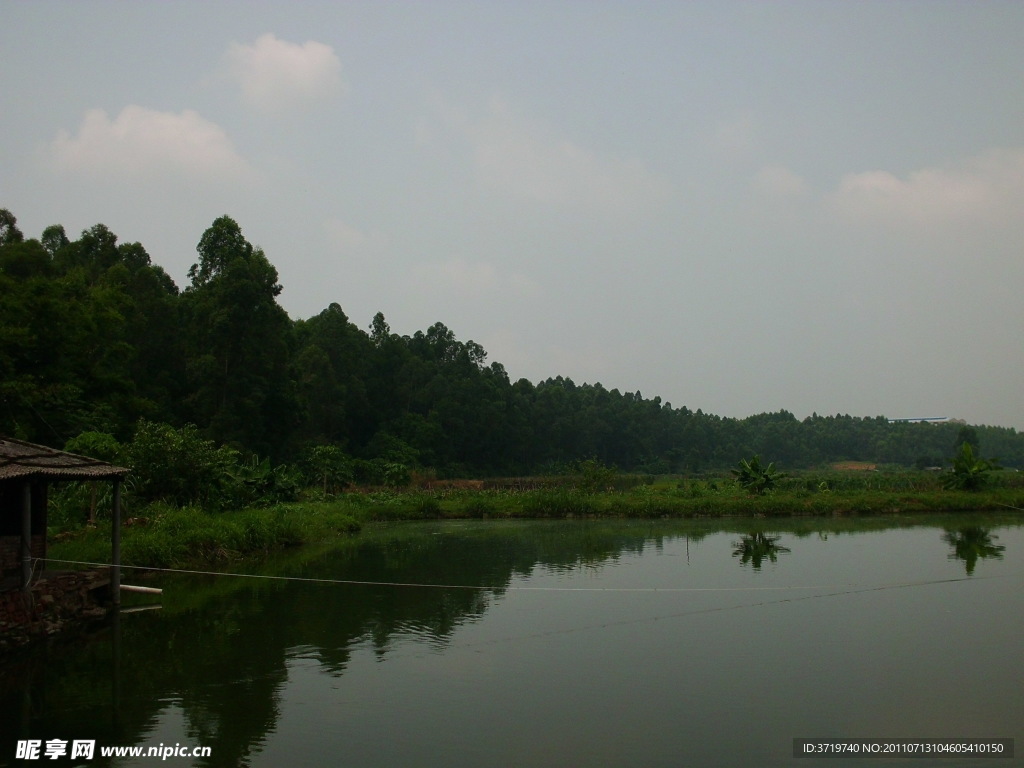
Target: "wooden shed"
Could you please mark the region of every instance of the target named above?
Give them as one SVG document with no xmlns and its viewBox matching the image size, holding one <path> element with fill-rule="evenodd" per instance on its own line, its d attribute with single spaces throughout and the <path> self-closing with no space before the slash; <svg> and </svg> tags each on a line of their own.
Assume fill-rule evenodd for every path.
<svg viewBox="0 0 1024 768">
<path fill-rule="evenodd" d="M 120 572 L 120 512 L 121 482 L 129 470 L 99 460 L 22 441 L 0 437 L 0 583 L 27 591 L 30 587 L 35 569 L 32 563 L 46 559 L 47 505 L 48 486 L 53 482 L 68 481 L 109 482 L 113 483 L 111 595 L 115 603 L 119 602 Z"/>
</svg>

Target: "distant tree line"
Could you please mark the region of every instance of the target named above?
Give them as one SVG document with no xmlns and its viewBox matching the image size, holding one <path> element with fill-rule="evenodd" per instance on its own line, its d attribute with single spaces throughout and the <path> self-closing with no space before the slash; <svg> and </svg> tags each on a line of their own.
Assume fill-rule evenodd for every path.
<svg viewBox="0 0 1024 768">
<path fill-rule="evenodd" d="M 801 421 L 786 410 L 739 419 L 719 417 L 629 392 L 557 377 L 538 382 L 515 380 L 474 341 L 461 341 L 441 322 L 407 337 L 393 333 L 380 312 L 365 331 L 354 325 L 336 302 L 309 319 L 292 320 L 278 303 L 278 273 L 263 251 L 248 242 L 234 219 L 219 217 L 201 236 L 187 286 L 182 291 L 139 243 L 123 243 L 100 223 L 71 240 L 61 225 L 48 226 L 38 239 L 23 237 L 11 212 L 0 209 L 0 434 L 60 447 L 83 432 L 107 433 L 122 442 L 132 439 L 140 424 L 195 425 L 203 438 L 243 454 L 285 463 L 335 454 L 369 466 L 431 469 L 441 476 L 525 475 L 554 470 L 582 459 L 594 459 L 625 471 L 693 473 L 730 467 L 741 457 L 758 455 L 789 469 L 845 460 L 921 466 L 948 465 L 962 426 L 950 423 L 890 423 L 885 417 L 812 416 Z M 1009 428 L 978 426 L 971 429 L 981 451 L 1008 466 L 1024 465 L 1024 436 Z"/>
</svg>

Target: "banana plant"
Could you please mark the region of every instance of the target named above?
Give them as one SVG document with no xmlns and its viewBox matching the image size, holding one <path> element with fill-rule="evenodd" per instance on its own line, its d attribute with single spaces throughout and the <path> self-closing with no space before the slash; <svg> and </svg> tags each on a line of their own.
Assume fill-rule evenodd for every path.
<svg viewBox="0 0 1024 768">
<path fill-rule="evenodd" d="M 985 459 L 975 456 L 973 447 L 967 442 L 963 442 L 960 447 L 959 452 L 952 458 L 952 470 L 944 479 L 944 487 L 948 490 L 978 490 L 985 485 L 989 477 L 989 472 L 1000 469 L 997 459 Z"/>
<path fill-rule="evenodd" d="M 762 495 L 775 489 L 777 481 L 787 476 L 787 474 L 776 471 L 774 463 L 770 463 L 766 466 L 762 466 L 760 456 L 756 455 L 750 459 L 741 460 L 737 469 L 731 470 L 738 484 L 753 495 Z"/>
</svg>

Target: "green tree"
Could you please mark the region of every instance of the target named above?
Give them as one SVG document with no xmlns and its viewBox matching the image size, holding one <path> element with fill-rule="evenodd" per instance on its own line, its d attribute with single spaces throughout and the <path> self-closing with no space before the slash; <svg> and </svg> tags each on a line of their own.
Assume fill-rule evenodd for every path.
<svg viewBox="0 0 1024 768">
<path fill-rule="evenodd" d="M 954 451 L 959 451 L 964 444 L 970 445 L 975 453 L 980 452 L 980 442 L 977 429 L 971 426 L 965 425 L 961 425 L 958 430 L 954 447 Z"/>
<path fill-rule="evenodd" d="M 187 379 L 191 391 L 187 400 L 192 419 L 204 426 L 209 437 L 258 453 L 273 456 L 280 453 L 283 439 L 294 425 L 294 406 L 288 374 L 292 323 L 275 298 L 281 293 L 277 272 L 260 249 L 255 249 L 245 240 L 237 223 L 226 215 L 217 219 L 203 235 L 197 247 L 201 259 L 188 271 L 193 284 L 183 293 Z"/>
<path fill-rule="evenodd" d="M 318 484 L 322 484 L 322 489 L 325 496 L 336 491 L 352 482 L 353 478 L 353 470 L 351 460 L 339 447 L 332 445 L 319 445 L 308 448 L 304 462 L 308 473 Z"/>
<path fill-rule="evenodd" d="M 135 385 L 132 421 L 141 416 L 153 420 L 179 422 L 183 417 L 181 402 L 186 397 L 184 341 L 181 331 L 181 303 L 178 288 L 162 268 L 151 264 L 148 255 L 139 243 L 118 246 L 122 264 L 109 273 L 111 280 L 117 278 L 119 287 L 129 299 L 124 305 L 123 314 L 127 328 L 125 339 L 132 349 L 130 361 L 131 378 Z"/>
<path fill-rule="evenodd" d="M 370 358 L 377 352 L 367 334 L 350 322 L 341 307 L 335 302 L 317 316 L 295 324 L 296 349 L 292 363 L 292 373 L 300 412 L 297 438 L 305 443 L 364 444 L 375 431 L 375 414 L 367 393 Z"/>
<path fill-rule="evenodd" d="M 64 451 L 116 464 L 121 458 L 122 446 L 112 434 L 94 431 L 86 431 L 71 439 L 64 446 Z"/>
<path fill-rule="evenodd" d="M 139 420 L 134 438 L 124 446 L 123 456 L 131 471 L 131 492 L 144 501 L 162 500 L 182 506 L 190 504 L 207 504 L 220 507 L 224 500 L 232 496 L 230 486 L 237 471 L 238 453 L 228 448 L 217 446 L 201 436 L 197 427 L 189 424 L 178 430 L 167 424 Z"/>
<path fill-rule="evenodd" d="M 122 447 L 115 437 L 107 432 L 86 431 L 68 441 L 64 447 L 65 451 L 111 463 L 116 463 L 121 460 Z M 106 484 L 94 483 L 73 483 L 68 487 L 60 488 L 58 492 L 63 498 L 65 511 L 69 501 L 73 505 L 75 496 L 88 496 L 89 514 L 88 518 L 91 525 L 95 523 L 101 485 L 105 496 L 109 491 Z M 58 509 L 62 506 L 58 501 Z"/>
<path fill-rule="evenodd" d="M 26 280 L 35 277 L 49 277 L 52 272 L 52 264 L 49 255 L 38 241 L 32 239 L 25 241 L 21 240 L 0 245 L 0 272 L 14 279 Z"/>
<path fill-rule="evenodd" d="M 109 355 L 114 349 L 121 351 L 122 324 L 117 309 L 119 299 L 115 292 L 90 285 L 83 273 L 61 274 L 40 242 L 9 237 L 0 246 L 0 403 L 0 431 L 33 441 L 62 445 L 68 436 L 90 428 L 109 432 L 115 425 L 114 413 L 128 379 L 119 372 L 120 360 Z"/>
<path fill-rule="evenodd" d="M 780 479 L 784 478 L 787 474 L 776 471 L 773 462 L 763 467 L 759 456 L 755 455 L 750 459 L 740 460 L 738 468 L 731 470 L 738 484 L 753 495 L 762 495 L 773 490 Z"/>
<path fill-rule="evenodd" d="M 371 325 L 371 338 L 375 346 L 380 347 L 392 338 L 390 328 L 382 312 L 377 312 L 374 316 Z"/>
<path fill-rule="evenodd" d="M 0 209 L 0 246 L 5 245 L 22 242 L 24 238 L 22 233 L 18 227 L 16 217 L 7 209 Z"/>
<path fill-rule="evenodd" d="M 227 474 L 234 483 L 226 485 L 233 492 L 224 499 L 225 505 L 240 507 L 259 506 L 295 500 L 299 491 L 301 477 L 297 469 L 287 464 L 273 465 L 267 457 L 262 459 L 254 455 L 247 461 L 238 462 Z"/>
<path fill-rule="evenodd" d="M 975 491 L 981 489 L 987 482 L 992 471 L 1000 468 L 997 459 L 984 459 L 976 456 L 974 449 L 970 442 L 965 442 L 960 445 L 959 452 L 952 458 L 952 470 L 944 479 L 944 488 L 951 490 L 962 490 Z"/>
<path fill-rule="evenodd" d="M 47 227 L 43 232 L 40 239 L 42 245 L 52 259 L 56 257 L 59 251 L 70 244 L 70 242 L 63 226 L 58 224 Z"/>
<path fill-rule="evenodd" d="M 590 492 L 596 492 L 603 491 L 613 486 L 617 472 L 616 467 L 608 466 L 594 458 L 575 462 L 574 474 L 581 489 Z"/>
</svg>

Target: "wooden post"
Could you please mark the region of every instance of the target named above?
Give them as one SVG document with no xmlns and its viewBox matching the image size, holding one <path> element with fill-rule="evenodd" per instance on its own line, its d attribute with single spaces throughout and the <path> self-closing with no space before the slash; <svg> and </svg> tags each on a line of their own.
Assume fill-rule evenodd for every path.
<svg viewBox="0 0 1024 768">
<path fill-rule="evenodd" d="M 112 612 L 111 642 L 112 664 L 111 709 L 113 732 L 118 735 L 122 734 L 121 727 L 121 649 L 122 632 L 120 620 L 120 611 L 119 607 Z"/>
<path fill-rule="evenodd" d="M 112 537 L 111 595 L 115 608 L 119 608 L 121 599 L 120 593 L 121 531 L 121 483 L 120 478 L 114 478 L 113 483 Z"/>
<path fill-rule="evenodd" d="M 25 478 L 22 487 L 22 509 L 21 554 L 22 558 L 21 581 L 22 590 L 28 592 L 30 585 L 32 571 L 31 554 L 31 483 L 29 478 Z"/>
</svg>

